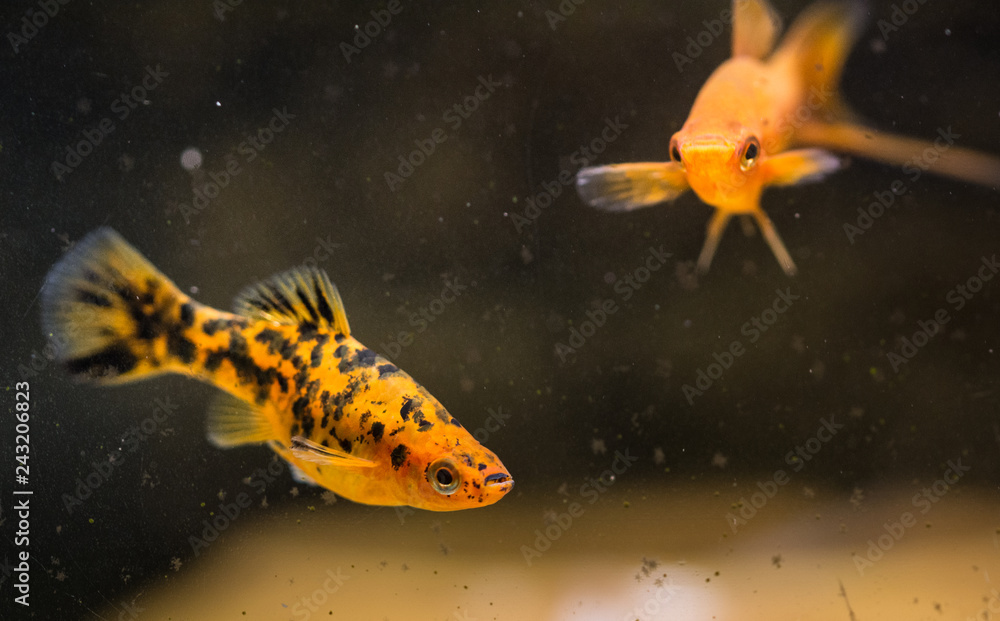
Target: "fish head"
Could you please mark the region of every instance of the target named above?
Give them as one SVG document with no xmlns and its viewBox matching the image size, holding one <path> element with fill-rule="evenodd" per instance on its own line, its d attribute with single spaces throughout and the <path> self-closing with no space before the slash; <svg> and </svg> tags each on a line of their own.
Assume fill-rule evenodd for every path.
<svg viewBox="0 0 1000 621">
<path fill-rule="evenodd" d="M 671 138 L 669 151 L 671 160 L 681 165 L 685 172 L 689 185 L 702 201 L 719 209 L 738 213 L 753 210 L 758 204 L 765 178 L 761 171 L 760 163 L 765 158 L 764 147 L 755 135 L 745 128 L 734 126 L 722 128 L 712 128 L 712 131 L 682 129 Z"/>
<path fill-rule="evenodd" d="M 451 416 L 441 408 L 435 415 L 438 420 L 430 430 L 417 432 L 409 437 L 410 449 L 405 462 L 399 469 L 402 499 L 407 505 L 431 511 L 451 511 L 486 506 L 497 502 L 512 489 L 514 482 L 510 474 L 498 457 L 490 450 L 481 444 Z"/>
</svg>

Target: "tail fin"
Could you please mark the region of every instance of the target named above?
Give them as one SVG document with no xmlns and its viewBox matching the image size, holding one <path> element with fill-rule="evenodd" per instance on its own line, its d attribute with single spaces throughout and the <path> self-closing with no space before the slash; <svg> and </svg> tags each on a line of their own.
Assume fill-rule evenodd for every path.
<svg viewBox="0 0 1000 621">
<path fill-rule="evenodd" d="M 951 132 L 951 128 L 937 130 L 940 136 L 932 141 L 898 136 L 866 127 L 845 123 L 813 123 L 801 127 L 798 137 L 801 141 L 893 165 L 903 166 L 904 172 L 920 174 L 918 167 L 933 173 L 995 188 L 1000 187 L 1000 157 L 960 147 L 952 146 L 958 135 Z"/>
<path fill-rule="evenodd" d="M 797 18 L 769 62 L 786 66 L 791 74 L 800 76 L 802 92 L 812 94 L 811 101 L 819 101 L 821 105 L 820 112 L 841 120 L 853 118 L 853 114 L 843 102 L 839 92 L 839 86 L 844 66 L 851 51 L 862 31 L 865 21 L 865 8 L 863 2 L 857 1 L 843 3 L 820 3 L 812 6 Z"/>
<path fill-rule="evenodd" d="M 797 124 L 794 139 L 795 144 L 827 148 L 894 165 L 911 166 L 917 165 L 934 173 L 993 187 L 1000 187 L 1000 158 L 954 146 L 950 129 L 932 142 L 885 133 L 862 125 L 840 96 L 839 83 L 844 64 L 864 22 L 864 3 L 858 0 L 845 4 L 821 4 L 809 9 L 795 23 L 770 62 L 782 63 L 796 75 L 801 76 L 803 91 L 810 94 L 810 109 L 815 101 L 821 103 L 816 114 L 806 124 Z"/>
<path fill-rule="evenodd" d="M 91 233 L 76 245 L 48 274 L 42 293 L 42 320 L 45 331 L 57 345 L 60 359 L 76 378 L 104 383 L 123 383 L 147 376 L 176 370 L 177 362 L 193 360 L 195 345 L 184 336 L 183 331 L 194 323 L 195 304 L 116 232 L 109 228 L 101 228 Z"/>
</svg>

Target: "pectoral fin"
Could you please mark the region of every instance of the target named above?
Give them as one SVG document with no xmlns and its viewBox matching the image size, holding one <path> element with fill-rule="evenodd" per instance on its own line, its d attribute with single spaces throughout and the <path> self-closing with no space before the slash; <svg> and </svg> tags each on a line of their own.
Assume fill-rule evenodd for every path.
<svg viewBox="0 0 1000 621">
<path fill-rule="evenodd" d="M 308 475 L 300 468 L 294 464 L 288 463 L 290 469 L 290 473 L 294 481 L 313 486 L 319 486 L 318 482 Z"/>
<path fill-rule="evenodd" d="M 760 59 L 766 57 L 772 50 L 782 29 L 782 20 L 767 0 L 733 0 L 733 28 L 732 53 L 733 57 L 742 56 L 749 56 Z"/>
<path fill-rule="evenodd" d="M 209 408 L 207 419 L 207 437 L 212 444 L 220 448 L 229 448 L 246 444 L 262 443 L 273 439 L 276 435 L 272 425 L 265 411 L 251 404 L 225 393 L 220 393 L 213 401 Z"/>
<path fill-rule="evenodd" d="M 762 173 L 767 185 L 792 185 L 815 182 L 836 171 L 842 166 L 841 160 L 831 153 L 821 149 L 798 149 L 784 152 L 767 158 L 762 164 Z"/>
<path fill-rule="evenodd" d="M 293 436 L 291 440 L 290 452 L 298 459 L 326 466 L 361 468 L 369 468 L 375 466 L 374 462 L 366 459 L 351 455 L 339 449 L 323 446 L 301 436 Z"/>
<path fill-rule="evenodd" d="M 633 163 L 584 168 L 579 171 L 577 177 L 577 190 L 581 198 L 593 207 L 608 211 L 627 211 L 673 200 L 689 188 L 685 172 L 678 163 L 671 162 L 658 163 Z"/>
</svg>

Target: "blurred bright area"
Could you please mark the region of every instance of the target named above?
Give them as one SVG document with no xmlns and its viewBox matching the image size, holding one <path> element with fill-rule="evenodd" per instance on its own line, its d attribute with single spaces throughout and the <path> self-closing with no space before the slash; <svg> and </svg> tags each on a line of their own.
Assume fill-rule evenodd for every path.
<svg viewBox="0 0 1000 621">
<path fill-rule="evenodd" d="M 997 533 L 1000 519 L 983 490 L 958 489 L 923 513 L 919 483 L 847 494 L 800 486 L 783 489 L 762 504 L 756 485 L 741 489 L 723 482 L 718 486 L 693 485 L 685 489 L 609 490 L 592 505 L 585 501 L 570 517 L 571 494 L 563 505 L 532 505 L 520 498 L 484 509 L 448 514 L 370 508 L 339 502 L 305 511 L 251 507 L 184 568 L 128 602 L 147 619 L 249 619 L 456 620 L 513 619 L 604 621 L 715 619 L 873 620 L 878 619 L 992 619 L 999 612 L 1000 550 Z M 734 530 L 727 518 L 755 502 L 761 506 Z M 120 605 L 103 612 L 103 618 L 116 618 L 127 609 Z"/>
</svg>

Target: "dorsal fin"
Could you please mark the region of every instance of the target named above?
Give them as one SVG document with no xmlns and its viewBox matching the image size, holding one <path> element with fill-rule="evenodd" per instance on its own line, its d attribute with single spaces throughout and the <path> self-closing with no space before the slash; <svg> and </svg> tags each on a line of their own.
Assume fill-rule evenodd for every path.
<svg viewBox="0 0 1000 621">
<path fill-rule="evenodd" d="M 334 333 L 350 335 L 349 325 L 342 301 L 338 291 L 324 271 L 310 267 L 297 267 L 246 288 L 234 300 L 234 310 L 238 314 L 257 319 L 295 325 L 305 322 L 328 326 Z"/>
<path fill-rule="evenodd" d="M 747 56 L 762 59 L 766 57 L 773 49 L 782 29 L 782 20 L 767 0 L 733 0 L 733 28 L 732 57 Z"/>
</svg>

